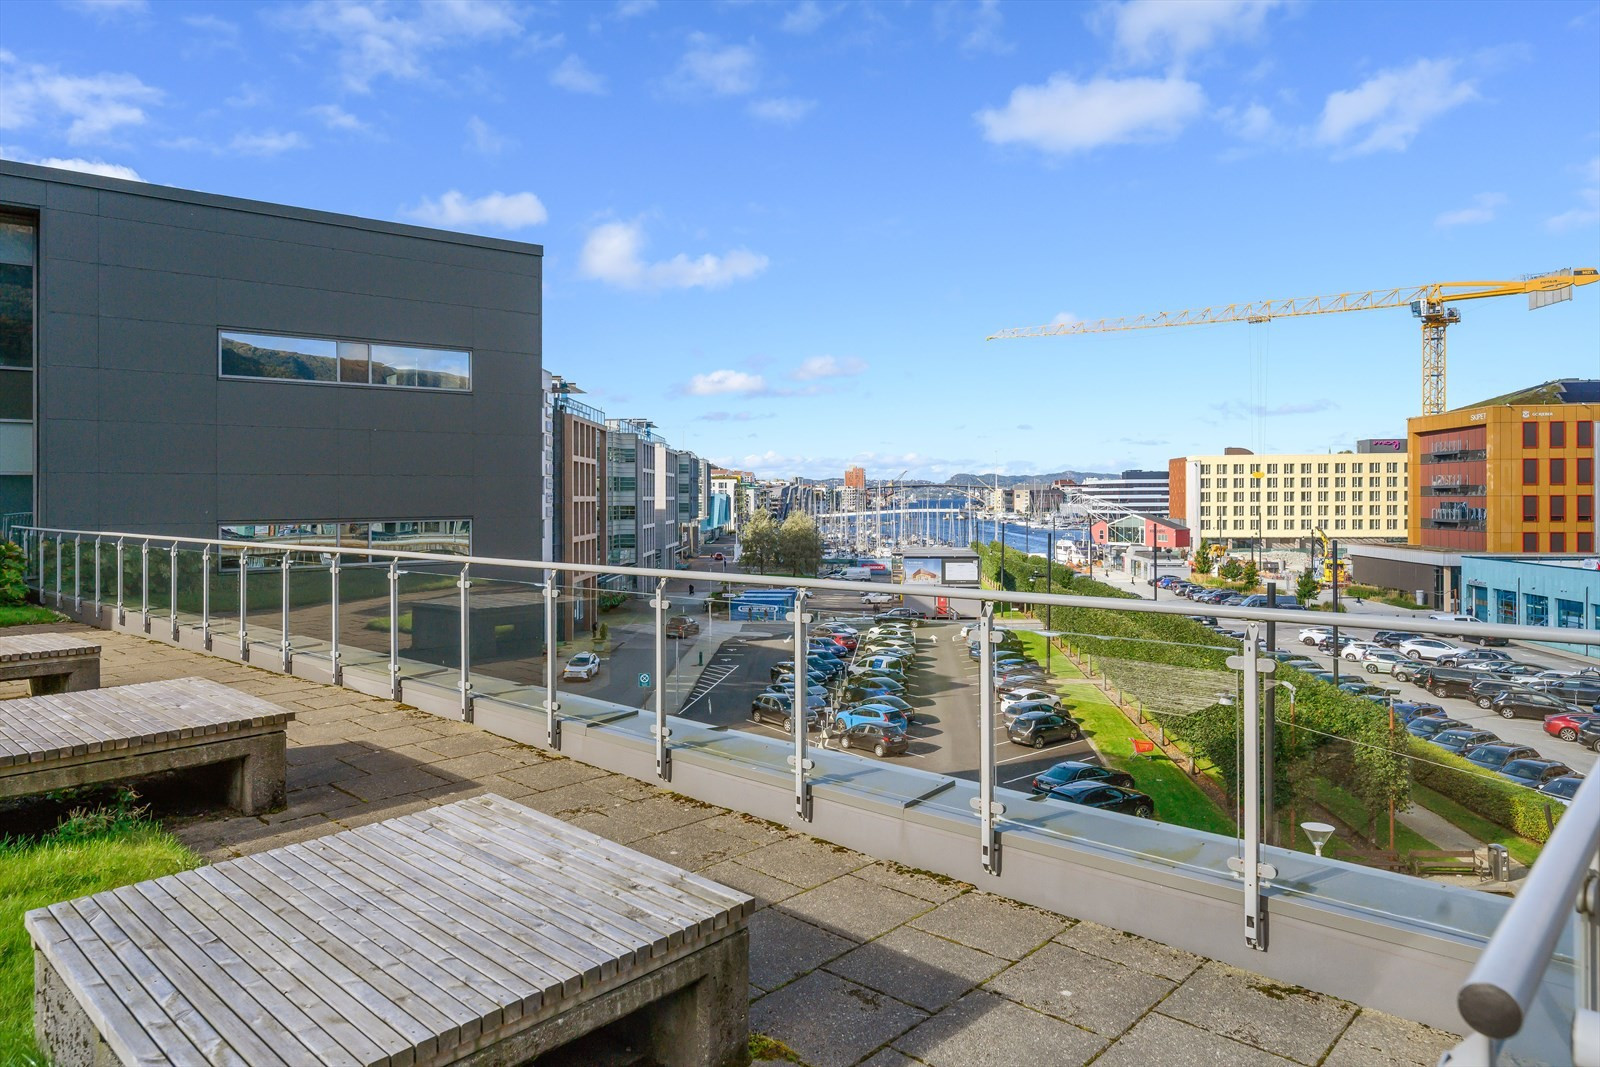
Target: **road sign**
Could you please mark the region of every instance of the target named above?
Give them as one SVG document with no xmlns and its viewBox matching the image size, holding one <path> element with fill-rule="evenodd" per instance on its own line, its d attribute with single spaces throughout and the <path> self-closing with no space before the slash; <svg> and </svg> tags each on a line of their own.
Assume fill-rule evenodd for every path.
<svg viewBox="0 0 1600 1067">
<path fill-rule="evenodd" d="M 637 684 L 639 688 L 650 688 L 650 674 L 642 672 L 637 675 Z"/>
</svg>

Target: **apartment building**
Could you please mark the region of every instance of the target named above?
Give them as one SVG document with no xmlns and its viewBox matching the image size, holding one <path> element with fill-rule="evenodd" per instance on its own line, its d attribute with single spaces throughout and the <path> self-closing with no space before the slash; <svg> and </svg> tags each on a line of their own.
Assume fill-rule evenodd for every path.
<svg viewBox="0 0 1600 1067">
<path fill-rule="evenodd" d="M 1170 461 L 1170 482 L 1179 493 L 1172 500 L 1172 517 L 1183 521 L 1197 541 L 1293 543 L 1312 537 L 1317 529 L 1343 540 L 1401 541 L 1407 534 L 1409 457 L 1395 452 L 1345 452 L 1333 454 L 1254 454 L 1234 449 L 1228 454 L 1182 457 Z"/>
<path fill-rule="evenodd" d="M 601 411 L 574 398 L 584 390 L 556 375 L 551 391 L 554 516 L 553 520 L 553 560 L 584 564 L 605 563 L 605 522 L 603 490 L 606 484 L 607 433 L 605 416 Z M 565 577 L 557 611 L 562 634 L 570 635 L 591 629 L 598 624 L 598 575 L 591 573 Z"/>
<path fill-rule="evenodd" d="M 1138 514 L 1164 517 L 1170 515 L 1170 471 L 1124 470 L 1118 478 L 1089 477 L 1073 487 L 1079 494 Z"/>
<path fill-rule="evenodd" d="M 1592 553 L 1595 549 L 1595 422 L 1600 419 L 1600 381 L 1564 378 L 1471 406 L 1408 420 L 1410 465 L 1416 474 L 1411 487 L 1409 537 L 1413 545 L 1457 551 L 1501 553 Z"/>
</svg>

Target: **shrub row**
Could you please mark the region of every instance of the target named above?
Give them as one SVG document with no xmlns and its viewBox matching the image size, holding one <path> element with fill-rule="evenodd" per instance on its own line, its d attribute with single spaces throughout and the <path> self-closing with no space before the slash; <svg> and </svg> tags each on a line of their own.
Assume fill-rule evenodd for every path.
<svg viewBox="0 0 1600 1067">
<path fill-rule="evenodd" d="M 1432 789 L 1491 821 L 1533 841 L 1542 843 L 1549 838 L 1550 825 L 1546 817 L 1546 807 L 1550 806 L 1552 818 L 1559 818 L 1562 806 L 1529 788 L 1488 776 L 1484 770 L 1471 762 L 1413 737 L 1410 746 L 1414 781 Z"/>
</svg>

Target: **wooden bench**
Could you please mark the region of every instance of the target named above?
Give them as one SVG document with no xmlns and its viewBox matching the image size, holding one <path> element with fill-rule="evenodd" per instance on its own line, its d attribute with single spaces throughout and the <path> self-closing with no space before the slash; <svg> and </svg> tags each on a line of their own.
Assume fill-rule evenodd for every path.
<svg viewBox="0 0 1600 1067">
<path fill-rule="evenodd" d="M 286 780 L 285 729 L 294 714 L 266 701 L 201 678 L 184 678 L 103 689 L 0 701 L 0 799 L 224 763 L 233 764 L 226 780 L 226 803 L 249 815 L 283 806 Z"/>
<path fill-rule="evenodd" d="M 101 646 L 70 635 L 58 633 L 37 633 L 0 638 L 0 682 L 28 678 L 31 693 L 35 695 L 85 691 L 99 688 Z"/>
<path fill-rule="evenodd" d="M 35 1034 L 48 1061 L 65 1067 L 82 1064 L 406 1064 L 518 1064 L 623 1018 L 634 1048 L 666 1066 L 747 1063 L 748 919 L 755 906 L 751 898 L 491 794 L 374 824 L 35 910 L 24 917 L 35 957 Z"/>
<path fill-rule="evenodd" d="M 1414 850 L 1408 855 L 1412 873 L 1419 876 L 1426 874 L 1487 874 L 1487 864 L 1479 858 L 1478 850 Z"/>
</svg>

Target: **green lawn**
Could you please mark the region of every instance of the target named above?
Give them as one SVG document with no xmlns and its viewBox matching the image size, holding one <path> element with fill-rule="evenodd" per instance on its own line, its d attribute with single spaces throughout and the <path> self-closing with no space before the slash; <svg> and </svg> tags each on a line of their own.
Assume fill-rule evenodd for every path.
<svg viewBox="0 0 1600 1067">
<path fill-rule="evenodd" d="M 1531 865 L 1539 854 L 1541 846 L 1473 812 L 1456 802 L 1424 785 L 1413 783 L 1412 794 L 1414 802 L 1440 816 L 1480 841 L 1487 843 L 1498 843 L 1506 847 L 1513 858 L 1524 865 Z"/>
<path fill-rule="evenodd" d="M 199 866 L 200 859 L 158 826 L 130 816 L 125 808 L 121 816 L 70 819 L 52 835 L 38 842 L 0 841 L 0 1064 L 44 1064 L 33 1039 L 33 962 L 30 942 L 22 924 L 23 913 L 39 907 Z"/>
<path fill-rule="evenodd" d="M 1157 751 L 1146 757 L 1134 754 L 1133 739 L 1144 736 L 1133 722 L 1092 684 L 1086 684 L 1080 671 L 1062 654 L 1051 652 L 1052 676 L 1072 715 L 1079 719 L 1107 766 L 1126 771 L 1134 777 L 1136 786 L 1154 800 L 1159 820 L 1227 836 L 1236 835 L 1234 820 L 1218 808 L 1190 777 L 1166 755 Z M 1035 633 L 1019 633 L 1028 656 L 1042 663 L 1044 659 L 1044 639 Z"/>
<path fill-rule="evenodd" d="M 1326 781 L 1316 782 L 1316 800 L 1343 823 L 1363 833 L 1367 830 L 1368 819 L 1359 799 L 1346 791 Z M 1397 816 L 1395 824 L 1395 850 L 1403 855 L 1419 850 L 1436 850 L 1438 846 L 1420 834 L 1404 825 Z M 1380 820 L 1377 847 L 1387 849 L 1387 816 Z M 1307 843 L 1300 851 L 1312 851 Z"/>
<path fill-rule="evenodd" d="M 0 606 L 0 628 L 23 625 L 43 624 L 57 621 L 61 618 L 52 610 L 38 605 L 28 604 Z"/>
</svg>

